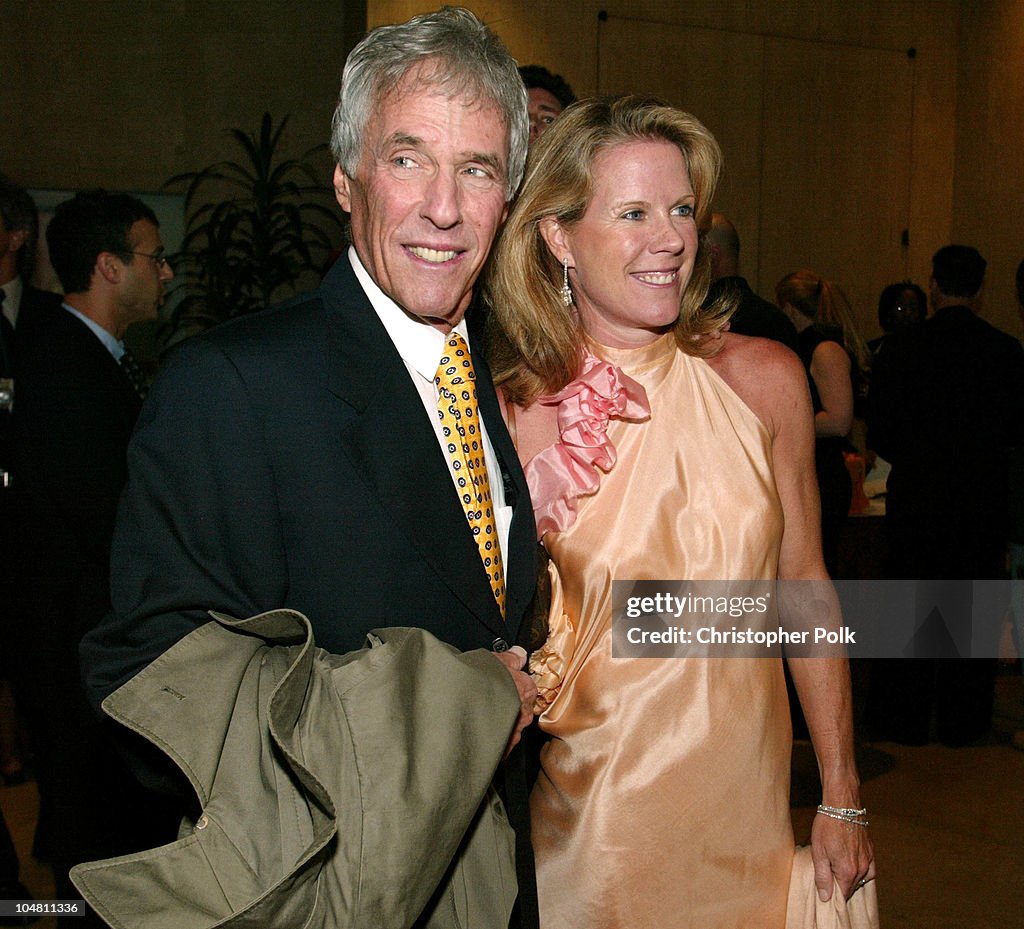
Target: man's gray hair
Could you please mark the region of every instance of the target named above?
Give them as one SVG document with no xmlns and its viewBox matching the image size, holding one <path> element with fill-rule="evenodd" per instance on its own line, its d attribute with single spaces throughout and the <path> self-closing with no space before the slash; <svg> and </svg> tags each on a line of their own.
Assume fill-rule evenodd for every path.
<svg viewBox="0 0 1024 929">
<path fill-rule="evenodd" d="M 361 156 L 361 143 L 371 115 L 387 93 L 397 86 L 411 68 L 425 61 L 431 64 L 423 79 L 454 94 L 467 93 L 493 103 L 501 113 L 509 133 L 509 154 L 506 183 L 506 197 L 511 200 L 522 178 L 527 153 L 529 130 L 526 92 L 515 63 L 497 36 L 472 13 L 462 8 L 445 7 L 436 12 L 417 16 L 402 24 L 382 26 L 371 31 L 351 52 L 345 65 L 339 99 L 332 122 L 331 152 L 347 176 L 354 179 Z"/>
</svg>

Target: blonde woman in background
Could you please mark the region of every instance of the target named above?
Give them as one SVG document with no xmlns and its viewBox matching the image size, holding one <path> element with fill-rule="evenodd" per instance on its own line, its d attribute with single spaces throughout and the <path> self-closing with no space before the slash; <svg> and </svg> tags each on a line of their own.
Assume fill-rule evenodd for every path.
<svg viewBox="0 0 1024 929">
<path fill-rule="evenodd" d="M 806 369 L 810 386 L 815 428 L 815 460 L 821 503 L 822 543 L 826 565 L 831 575 L 836 575 L 839 534 L 850 509 L 852 485 L 843 455 L 854 417 L 855 388 L 867 366 L 869 354 L 866 344 L 855 328 L 849 303 L 840 289 L 825 278 L 809 270 L 799 270 L 784 277 L 776 287 L 776 303 L 798 330 L 798 354 Z"/>
</svg>

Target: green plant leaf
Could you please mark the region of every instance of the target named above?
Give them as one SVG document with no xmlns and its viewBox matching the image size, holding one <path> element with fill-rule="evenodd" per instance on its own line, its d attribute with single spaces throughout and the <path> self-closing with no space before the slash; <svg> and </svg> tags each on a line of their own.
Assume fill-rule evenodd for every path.
<svg viewBox="0 0 1024 929">
<path fill-rule="evenodd" d="M 180 252 L 170 257 L 176 269 L 174 292 L 179 300 L 165 328 L 168 343 L 234 316 L 258 310 L 268 302 L 293 294 L 300 276 L 322 268 L 328 256 L 342 239 L 344 222 L 333 202 L 333 189 L 319 181 L 320 174 L 307 159 L 322 156 L 328 147 L 322 144 L 309 149 L 302 158 L 278 158 L 289 117 L 285 116 L 276 126 L 271 115 L 265 111 L 255 132 L 233 127 L 226 132 L 240 153 L 239 160 L 221 160 L 199 170 L 177 174 L 165 181 L 164 189 L 184 190 L 187 229 Z"/>
</svg>

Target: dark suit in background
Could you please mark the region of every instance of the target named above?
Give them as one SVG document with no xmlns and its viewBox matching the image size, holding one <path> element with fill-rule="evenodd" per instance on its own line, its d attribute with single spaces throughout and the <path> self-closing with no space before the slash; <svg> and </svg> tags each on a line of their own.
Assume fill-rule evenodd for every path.
<svg viewBox="0 0 1024 929">
<path fill-rule="evenodd" d="M 17 332 L 30 331 L 32 324 L 48 310 L 53 310 L 61 306 L 61 295 L 25 284 L 22 293 L 17 316 L 17 322 L 15 328 Z"/>
<path fill-rule="evenodd" d="M 15 328 L 34 317 L 40 307 L 59 305 L 59 296 L 31 287 L 27 282 L 33 270 L 38 222 L 36 207 L 30 195 L 10 178 L 0 173 L 0 382 L 0 545 L 0 712 L 5 744 L 0 746 L 6 781 L 24 777 L 17 744 L 6 744 L 8 738 L 16 743 L 17 722 L 10 679 L 17 674 L 18 657 L 11 631 L 18 620 L 13 591 L 11 486 L 13 473 L 13 445 L 11 435 L 11 406 L 13 399 Z M 0 899 L 28 899 L 32 895 L 18 882 L 19 866 L 15 849 L 5 823 L 0 815 Z M 4 925 L 22 925 L 34 921 L 30 915 L 12 915 L 3 920 Z"/>
<path fill-rule="evenodd" d="M 85 324 L 61 307 L 44 306 L 19 316 L 16 343 L 16 399 L 12 423 L 14 453 L 13 518 L 16 619 L 11 628 L 17 689 L 35 744 L 42 814 L 37 840 L 53 864 L 58 898 L 77 897 L 65 873 L 73 863 L 125 851 L 143 838 L 152 808 L 110 747 L 104 726 L 89 709 L 81 683 L 77 652 L 81 637 L 109 611 L 109 551 L 117 501 L 126 476 L 125 451 L 141 402 L 111 353 Z"/>
<path fill-rule="evenodd" d="M 10 526 L 9 491 L 8 487 L 11 471 L 10 412 L 9 408 L 12 395 L 14 329 L 0 311 L 0 679 L 6 685 L 9 673 L 7 667 L 11 662 L 12 643 L 9 637 L 9 629 L 14 616 L 12 599 L 10 565 L 11 550 L 8 537 Z M 4 899 L 10 894 L 21 894 L 24 889 L 19 882 L 19 861 L 3 814 L 0 810 L 0 899 Z M 0 290 L 0 310 L 2 310 L 3 292 Z"/>
<path fill-rule="evenodd" d="M 991 326 L 966 306 L 945 306 L 913 330 L 893 337 L 891 349 L 877 360 L 870 397 L 869 444 L 893 465 L 887 488 L 886 517 L 890 559 L 889 576 L 895 579 L 995 579 L 1003 576 L 1008 524 L 1007 468 L 1010 447 L 1019 443 L 1024 424 L 1024 352 L 1017 340 Z M 939 663 L 937 677 L 933 661 L 902 662 L 890 670 L 889 686 L 881 689 L 872 717 L 892 738 L 911 743 L 926 743 L 933 701 L 940 741 L 960 745 L 987 733 L 991 722 L 995 660 L 950 658 Z"/>
<path fill-rule="evenodd" d="M 730 331 L 743 335 L 769 338 L 782 343 L 797 352 L 797 333 L 794 325 L 778 308 L 755 293 L 744 278 L 739 276 L 725 276 L 711 283 L 705 303 L 709 304 L 726 294 L 732 293 L 738 301 L 736 309 L 730 319 Z"/>
</svg>

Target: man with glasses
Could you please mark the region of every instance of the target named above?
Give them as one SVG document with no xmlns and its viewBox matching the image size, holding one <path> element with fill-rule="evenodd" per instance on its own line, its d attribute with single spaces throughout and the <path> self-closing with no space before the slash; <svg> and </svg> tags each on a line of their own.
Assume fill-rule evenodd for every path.
<svg viewBox="0 0 1024 929">
<path fill-rule="evenodd" d="M 148 802 L 107 741 L 103 725 L 88 707 L 81 685 L 77 656 L 79 640 L 109 611 L 109 552 L 117 502 L 126 477 L 125 453 L 145 392 L 144 380 L 122 341 L 130 324 L 155 317 L 173 273 L 165 260 L 156 215 L 135 197 L 98 191 L 83 192 L 58 206 L 47 231 L 50 259 L 64 289 L 63 304 L 38 313 L 30 326 L 19 327 L 15 360 L 17 392 L 12 419 L 16 596 L 18 604 L 14 654 L 26 686 L 25 701 L 36 746 L 43 830 L 39 838 L 54 867 L 57 898 L 74 900 L 79 896 L 68 880 L 68 868 L 77 862 L 128 852 L 151 842 L 150 824 L 160 805 Z"/>
</svg>

